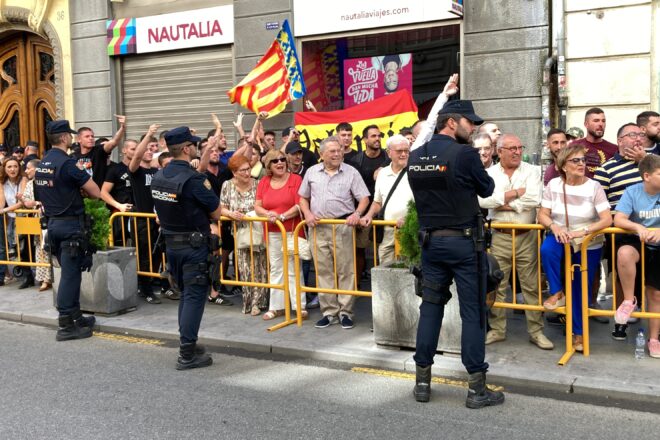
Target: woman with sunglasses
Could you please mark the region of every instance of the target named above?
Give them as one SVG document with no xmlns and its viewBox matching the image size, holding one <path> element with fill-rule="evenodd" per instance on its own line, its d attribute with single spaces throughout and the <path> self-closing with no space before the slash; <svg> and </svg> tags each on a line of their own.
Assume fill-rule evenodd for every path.
<svg viewBox="0 0 660 440">
<path fill-rule="evenodd" d="M 280 229 L 274 224 L 278 219 L 283 223 L 288 238 L 300 221 L 300 217 L 298 205 L 299 199 L 298 191 L 303 180 L 299 175 L 289 172 L 287 161 L 284 153 L 278 150 L 271 150 L 266 153 L 264 159 L 266 175 L 259 183 L 257 190 L 255 208 L 257 215 L 269 218 L 268 231 L 268 253 L 270 265 L 270 283 L 278 284 L 283 282 L 283 272 L 284 264 L 287 264 L 290 290 L 289 294 L 293 310 L 296 311 L 296 297 L 294 263 L 294 257 L 291 252 L 288 256 L 288 261 L 283 260 L 283 246 L 287 246 L 287 242 L 282 243 L 282 235 Z M 284 314 L 285 305 L 284 292 L 280 289 L 271 289 L 269 311 L 263 316 L 263 320 L 269 320 Z M 307 317 L 305 294 L 302 297 L 301 307 L 303 318 Z"/>
<path fill-rule="evenodd" d="M 236 221 L 236 227 L 250 227 L 246 222 L 240 222 L 246 214 L 254 209 L 257 183 L 251 176 L 251 167 L 249 159 L 242 155 L 233 155 L 228 162 L 228 166 L 233 174 L 233 178 L 223 183 L 220 196 L 221 210 L 222 215 L 231 218 Z M 265 252 L 259 245 L 251 248 L 237 248 L 236 258 L 240 279 L 245 281 L 266 283 L 267 278 L 266 270 L 267 266 Z M 243 313 L 249 313 L 253 316 L 257 316 L 266 308 L 267 296 L 267 289 L 262 287 L 242 286 L 243 304 Z M 253 222 L 253 226 L 258 224 Z"/>
<path fill-rule="evenodd" d="M 549 283 L 551 296 L 543 303 L 545 310 L 554 310 L 566 304 L 565 299 L 562 272 L 564 244 L 571 244 L 572 265 L 579 265 L 581 260 L 580 245 L 584 237 L 596 231 L 610 226 L 612 222 L 609 203 L 603 189 L 599 183 L 586 177 L 585 147 L 579 145 L 573 145 L 560 150 L 556 159 L 556 163 L 560 176 L 551 180 L 544 191 L 537 221 L 550 230 L 541 247 L 541 261 Z M 582 339 L 582 285 L 580 272 L 578 269 L 573 277 L 572 288 L 573 342 L 575 350 L 581 352 L 583 348 Z M 594 275 L 599 274 L 599 269 L 602 247 L 602 240 L 594 239 L 587 252 L 588 285 L 591 290 Z"/>
</svg>

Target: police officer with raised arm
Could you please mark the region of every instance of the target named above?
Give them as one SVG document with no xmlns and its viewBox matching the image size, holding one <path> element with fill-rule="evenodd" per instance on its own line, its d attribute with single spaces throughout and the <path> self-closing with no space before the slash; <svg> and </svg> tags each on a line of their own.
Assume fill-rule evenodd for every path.
<svg viewBox="0 0 660 440">
<path fill-rule="evenodd" d="M 205 351 L 203 347 L 197 345 L 198 333 L 208 293 L 211 286 L 209 276 L 213 271 L 209 271 L 208 260 L 211 253 L 219 248 L 218 243 L 211 240 L 210 219 L 220 220 L 220 202 L 211 185 L 204 174 L 199 173 L 191 168 L 190 161 L 198 156 L 196 145 L 202 139 L 192 135 L 188 127 L 178 127 L 167 132 L 165 140 L 173 159 L 166 167 L 155 174 L 151 184 L 152 197 L 165 241 L 169 272 L 182 292 L 179 309 L 180 355 L 175 369 L 182 370 L 210 366 L 213 360 Z M 215 137 L 208 142 L 216 142 Z"/>
<path fill-rule="evenodd" d="M 95 320 L 93 316 L 83 318 L 80 308 L 80 298 L 81 272 L 91 268 L 91 257 L 93 250 L 89 243 L 90 224 L 85 220 L 82 190 L 90 197 L 96 199 L 100 197 L 100 189 L 87 173 L 76 166 L 76 161 L 67 155 L 67 150 L 72 144 L 74 131 L 67 120 L 56 120 L 48 123 L 46 127 L 47 138 L 52 147 L 46 154 L 36 170 L 34 184 L 35 196 L 42 204 L 44 211 L 44 218 L 47 222 L 48 236 L 52 256 L 56 257 L 61 267 L 61 276 L 57 292 L 58 328 L 55 340 L 62 341 L 91 337 Z"/>
<path fill-rule="evenodd" d="M 483 228 L 477 196 L 489 197 L 494 189 L 494 182 L 485 171 L 477 151 L 469 145 L 471 136 L 477 125 L 484 121 L 474 113 L 471 101 L 456 100 L 447 102 L 438 115 L 436 132 L 428 142 L 412 152 L 408 164 L 409 183 L 414 196 L 419 222 L 422 251 L 422 298 L 414 358 L 416 365 L 415 399 L 420 402 L 428 402 L 430 398 L 431 367 L 436 351 L 446 303 L 451 299 L 450 286 L 456 280 L 462 326 L 461 349 L 462 361 L 469 375 L 469 386 L 466 407 L 477 408 L 504 403 L 504 394 L 487 390 L 485 374 L 489 366 L 485 361 L 486 308 L 485 304 L 486 282 L 486 256 L 483 246 Z"/>
</svg>

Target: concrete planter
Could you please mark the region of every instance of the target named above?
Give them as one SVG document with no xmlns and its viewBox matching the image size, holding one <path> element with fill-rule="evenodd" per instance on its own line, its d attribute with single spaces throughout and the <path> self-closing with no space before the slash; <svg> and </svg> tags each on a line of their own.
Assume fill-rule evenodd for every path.
<svg viewBox="0 0 660 440">
<path fill-rule="evenodd" d="M 414 292 L 415 277 L 406 268 L 395 268 L 387 266 L 378 266 L 371 269 L 372 296 L 372 310 L 375 342 L 379 345 L 411 348 L 415 348 L 417 327 L 419 320 L 419 307 L 421 303 L 421 298 L 417 297 Z M 450 289 L 453 295 L 452 299 L 446 306 L 438 347 L 438 351 L 442 352 L 460 354 L 461 323 L 458 300 L 454 284 Z"/>
<path fill-rule="evenodd" d="M 82 277 L 80 301 L 82 311 L 104 315 L 111 315 L 123 313 L 134 310 L 137 304 L 137 274 L 135 248 L 131 247 L 116 247 L 102 251 L 98 251 L 93 257 L 93 265 L 91 271 L 82 273 Z M 53 293 L 55 302 L 61 276 L 60 267 L 53 267 Z"/>
</svg>

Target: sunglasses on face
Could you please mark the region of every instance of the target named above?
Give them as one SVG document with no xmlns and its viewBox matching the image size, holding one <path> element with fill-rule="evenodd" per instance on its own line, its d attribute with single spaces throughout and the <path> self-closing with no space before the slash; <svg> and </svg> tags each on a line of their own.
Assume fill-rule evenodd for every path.
<svg viewBox="0 0 660 440">
<path fill-rule="evenodd" d="M 569 159 L 566 161 L 573 163 L 573 164 L 586 163 L 586 158 L 584 157 L 578 157 L 570 159 Z"/>
<path fill-rule="evenodd" d="M 281 158 L 272 159 L 269 163 L 270 165 L 282 162 L 282 163 L 286 163 L 287 159 L 283 157 L 279 157 Z"/>
</svg>

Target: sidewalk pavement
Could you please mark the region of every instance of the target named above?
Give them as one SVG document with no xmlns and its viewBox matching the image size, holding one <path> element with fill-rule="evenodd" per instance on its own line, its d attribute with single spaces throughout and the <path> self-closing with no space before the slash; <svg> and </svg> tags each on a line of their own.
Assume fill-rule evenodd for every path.
<svg viewBox="0 0 660 440">
<path fill-rule="evenodd" d="M 573 393 L 573 398 L 588 401 L 593 398 L 617 401 L 660 403 L 660 360 L 647 357 L 641 361 L 634 358 L 634 339 L 639 325 L 647 327 L 646 323 L 629 325 L 627 342 L 615 341 L 609 336 L 614 324 L 605 325 L 591 321 L 591 357 L 576 353 L 565 367 L 557 364 L 564 351 L 563 327 L 546 325 L 545 333 L 555 344 L 555 349 L 550 351 L 541 350 L 528 341 L 524 315 L 509 313 L 507 340 L 486 346 L 487 360 L 490 364 L 489 381 L 513 389 L 524 389 L 538 395 Z M 309 320 L 303 322 L 302 329 L 294 325 L 269 333 L 266 328 L 282 321 L 282 316 L 269 321 L 241 313 L 239 304 L 229 307 L 207 304 L 200 332 L 200 342 L 213 347 L 242 349 L 255 352 L 269 353 L 362 366 L 411 372 L 415 371 L 412 351 L 377 347 L 370 329 L 371 303 L 369 298 L 357 298 L 355 328 L 346 331 L 336 324 L 325 329 L 314 329 L 314 322 L 321 318 L 319 309 L 310 310 Z M 126 334 L 178 342 L 177 310 L 178 302 L 163 299 L 160 305 L 151 305 L 140 300 L 136 311 L 114 317 L 97 317 L 98 331 Z M 0 319 L 50 326 L 55 326 L 57 314 L 53 306 L 52 290 L 41 293 L 34 289 L 17 290 L 18 282 L 0 288 Z M 434 375 L 465 379 L 466 373 L 458 356 L 437 354 L 433 370 Z M 231 301 L 240 302 L 241 297 L 234 297 Z"/>
</svg>

